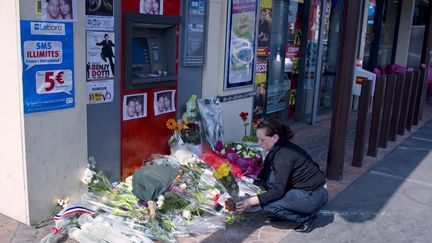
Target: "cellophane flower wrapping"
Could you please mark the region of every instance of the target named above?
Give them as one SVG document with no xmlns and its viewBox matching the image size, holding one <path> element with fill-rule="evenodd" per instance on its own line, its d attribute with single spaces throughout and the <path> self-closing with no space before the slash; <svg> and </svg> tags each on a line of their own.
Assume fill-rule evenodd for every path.
<svg viewBox="0 0 432 243">
<path fill-rule="evenodd" d="M 204 129 L 205 141 L 214 149 L 215 144 L 219 140 L 223 140 L 222 112 L 222 108 L 219 99 L 215 98 L 210 99 L 197 99 L 198 111 L 199 109 L 203 131 Z"/>
<path fill-rule="evenodd" d="M 134 242 L 143 242 L 139 237 L 166 242 L 175 242 L 175 237 L 201 234 L 215 230 L 224 229 L 226 222 L 230 223 L 241 218 L 235 211 L 235 203 L 243 196 L 255 195 L 258 190 L 252 180 L 248 181 L 245 177 L 235 177 L 230 164 L 220 161 L 206 162 L 198 155 L 203 155 L 202 146 L 185 144 L 172 147 L 170 156 L 154 155 L 148 163 L 153 164 L 161 164 L 179 169 L 179 173 L 166 192 L 151 201 L 145 202 L 137 198 L 132 192 L 132 176 L 128 177 L 125 181 L 111 184 L 104 174 L 93 167 L 84 173 L 83 183 L 87 185 L 87 190 L 82 193 L 82 203 L 97 213 L 94 217 L 103 217 L 105 223 L 130 239 Z M 219 156 L 209 157 L 218 160 L 223 157 Z M 207 152 L 212 151 L 209 147 Z"/>
</svg>

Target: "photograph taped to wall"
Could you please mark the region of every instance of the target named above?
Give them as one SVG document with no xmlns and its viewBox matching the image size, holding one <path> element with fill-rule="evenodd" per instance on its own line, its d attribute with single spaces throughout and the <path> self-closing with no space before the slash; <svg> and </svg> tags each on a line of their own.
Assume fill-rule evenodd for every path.
<svg viewBox="0 0 432 243">
<path fill-rule="evenodd" d="M 147 117 L 147 93 L 143 93 L 139 94 L 127 95 L 123 97 L 123 120 L 127 120 L 136 119 L 140 118 Z"/>
<path fill-rule="evenodd" d="M 114 52 L 115 43 L 114 38 L 114 32 L 96 31 L 87 31 L 87 56 L 86 69 L 87 81 L 98 80 L 103 80 L 110 79 L 114 78 L 114 67 L 115 63 Z"/>
<path fill-rule="evenodd" d="M 158 115 L 175 111 L 175 90 L 163 90 L 165 91 L 155 92 L 154 95 L 154 109 L 155 115 Z"/>
<path fill-rule="evenodd" d="M 158 15 L 163 15 L 163 0 L 140 0 L 140 4 L 139 9 L 140 9 L 140 13 Z"/>
<path fill-rule="evenodd" d="M 77 9 L 77 5 L 76 0 L 42 0 L 42 15 L 41 19 L 47 21 L 69 22 L 76 21 L 77 19 Z"/>
</svg>

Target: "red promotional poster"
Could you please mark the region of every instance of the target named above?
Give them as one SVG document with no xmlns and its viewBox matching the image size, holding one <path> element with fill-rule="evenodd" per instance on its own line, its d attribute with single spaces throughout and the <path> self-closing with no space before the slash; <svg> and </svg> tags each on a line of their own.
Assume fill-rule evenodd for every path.
<svg viewBox="0 0 432 243">
<path fill-rule="evenodd" d="M 300 56 L 300 47 L 299 45 L 295 45 L 287 44 L 285 50 L 285 57 L 288 58 L 299 58 Z"/>
</svg>

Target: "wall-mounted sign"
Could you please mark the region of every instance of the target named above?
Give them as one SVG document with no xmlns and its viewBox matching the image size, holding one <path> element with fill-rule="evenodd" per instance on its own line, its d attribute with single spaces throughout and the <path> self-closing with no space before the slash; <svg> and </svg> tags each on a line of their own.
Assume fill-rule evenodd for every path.
<svg viewBox="0 0 432 243">
<path fill-rule="evenodd" d="M 23 67 L 23 85 L 24 113 L 29 113 L 68 108 L 74 107 L 74 81 L 73 72 L 74 68 L 73 45 L 73 27 L 72 23 L 61 23 L 33 21 L 21 20 L 21 39 Z"/>
<path fill-rule="evenodd" d="M 227 34 L 227 49 L 225 61 L 225 82 L 224 89 L 248 86 L 253 84 L 256 50 L 255 46 L 256 38 L 256 24 L 258 1 L 256 0 L 230 0 L 228 6 L 228 21 L 227 25 L 228 29 Z"/>
<path fill-rule="evenodd" d="M 112 80 L 107 80 L 97 81 L 87 82 L 87 90 L 88 104 L 93 104 L 106 103 L 113 102 L 114 96 L 114 80 L 110 79 Z"/>
<path fill-rule="evenodd" d="M 86 0 L 85 12 L 86 16 L 86 30 L 113 30 L 114 28 L 113 4 L 113 0 Z"/>
<path fill-rule="evenodd" d="M 87 58 L 86 71 L 87 81 L 100 80 L 113 79 L 114 77 L 115 64 L 114 49 L 115 45 L 114 36 L 114 32 L 104 31 L 87 31 Z"/>
<path fill-rule="evenodd" d="M 183 66 L 202 66 L 204 63 L 205 46 L 205 42 L 206 8 L 206 1 L 202 0 L 186 0 L 186 11 L 184 27 L 184 43 Z"/>
</svg>

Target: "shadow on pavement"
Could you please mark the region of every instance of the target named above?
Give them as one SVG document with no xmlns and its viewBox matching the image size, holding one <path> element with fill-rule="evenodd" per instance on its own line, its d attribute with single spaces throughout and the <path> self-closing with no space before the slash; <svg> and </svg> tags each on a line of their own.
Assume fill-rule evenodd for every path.
<svg viewBox="0 0 432 243">
<path fill-rule="evenodd" d="M 353 183 L 344 191 L 334 198 L 322 212 L 327 215 L 336 214 L 348 221 L 353 222 L 362 222 L 374 219 L 380 212 L 380 211 L 388 202 L 412 173 L 416 173 L 415 177 L 420 179 L 414 183 L 422 183 L 422 181 L 430 181 L 430 173 L 426 172 L 432 168 L 432 164 L 428 162 L 429 164 L 424 163 L 422 164 L 432 149 L 432 121 L 430 121 L 414 133 L 400 144 L 391 152 L 357 180 Z"/>
</svg>

